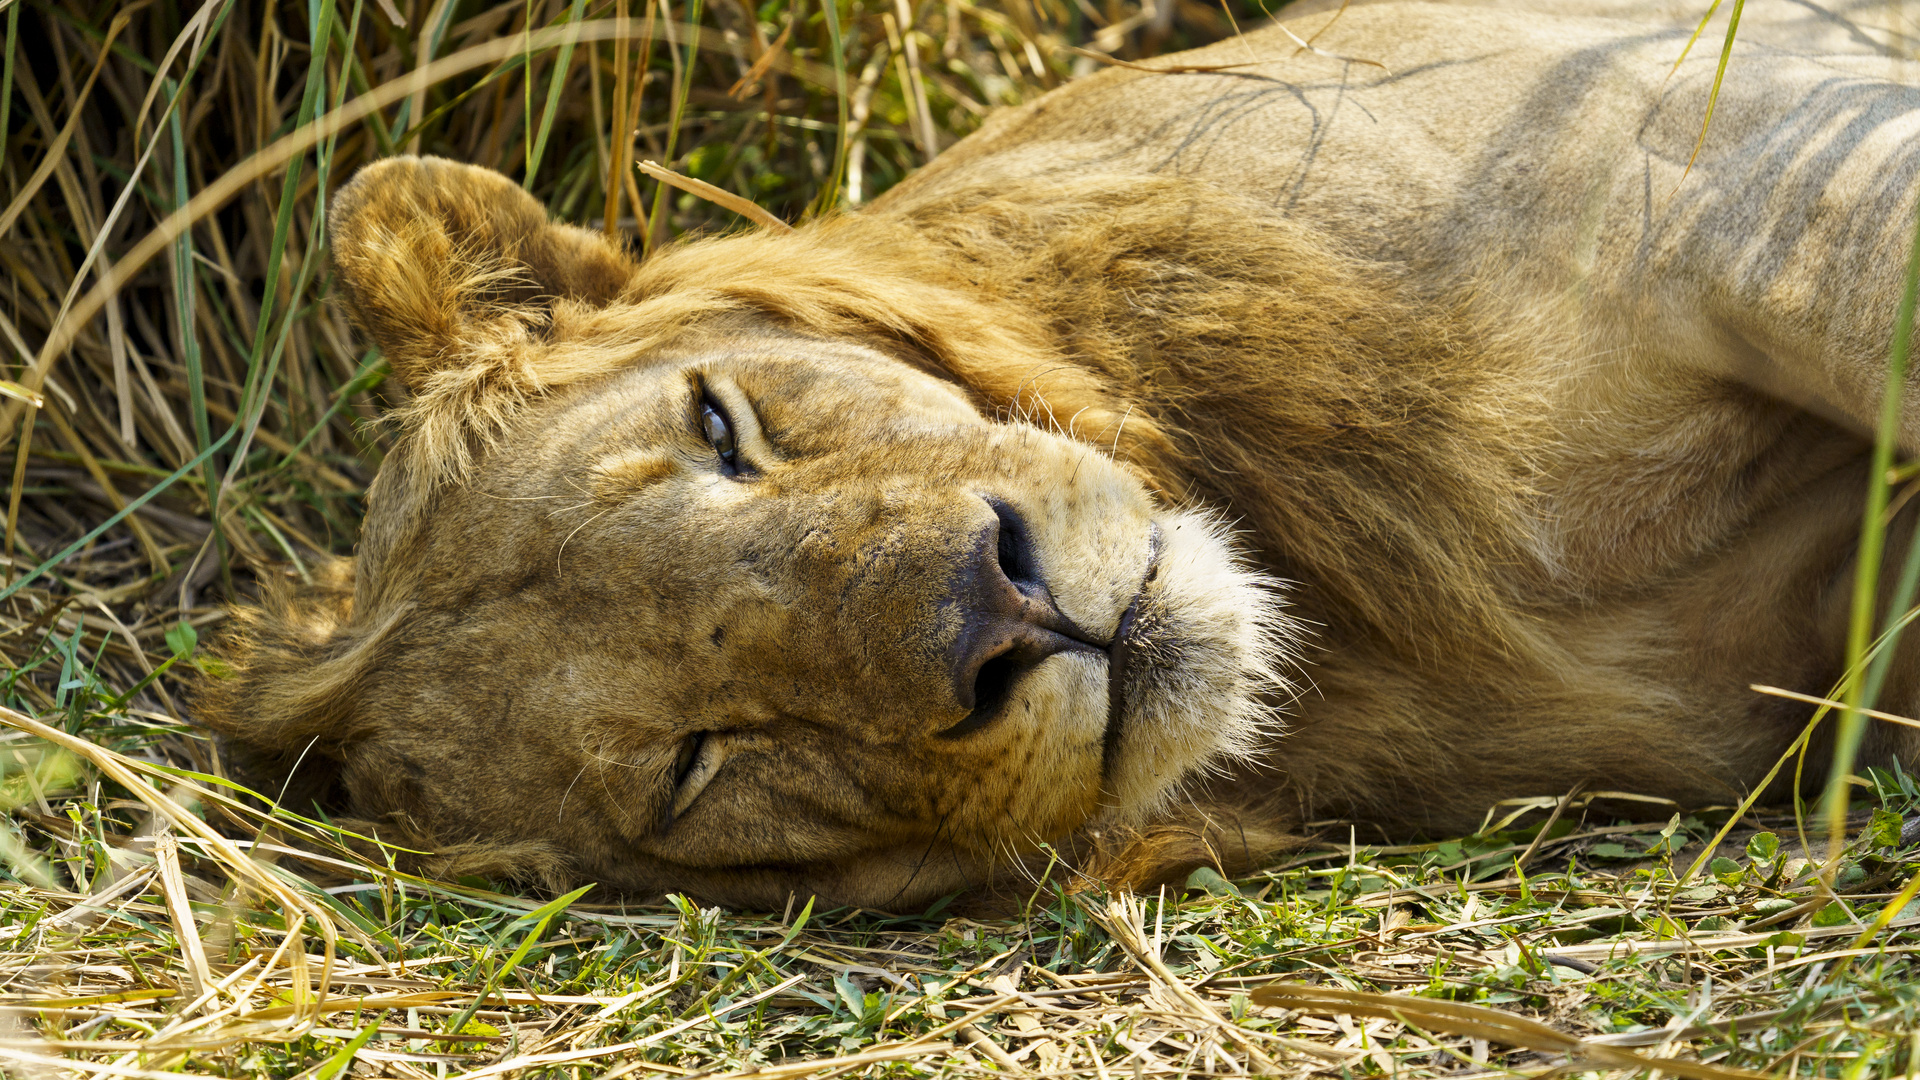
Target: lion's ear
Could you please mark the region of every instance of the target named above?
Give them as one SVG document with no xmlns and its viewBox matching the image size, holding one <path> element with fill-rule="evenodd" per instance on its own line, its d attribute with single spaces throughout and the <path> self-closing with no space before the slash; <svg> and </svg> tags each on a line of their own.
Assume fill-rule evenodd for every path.
<svg viewBox="0 0 1920 1080">
<path fill-rule="evenodd" d="M 475 352 L 490 344 L 507 346 L 540 333 L 556 300 L 603 306 L 618 297 L 637 268 L 634 262 L 599 233 L 550 222 L 541 205 L 506 177 L 491 170 L 430 157 L 397 157 L 366 166 L 332 198 L 329 233 L 338 284 L 350 317 L 385 354 L 397 378 L 416 391 L 437 369 L 472 364 Z"/>
</svg>

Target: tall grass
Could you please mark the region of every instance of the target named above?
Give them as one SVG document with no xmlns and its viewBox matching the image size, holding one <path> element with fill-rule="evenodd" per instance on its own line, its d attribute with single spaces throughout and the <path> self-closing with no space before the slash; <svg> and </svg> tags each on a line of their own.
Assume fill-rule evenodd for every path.
<svg viewBox="0 0 1920 1080">
<path fill-rule="evenodd" d="M 502 4 L 319 0 L 297 7 L 233 2 L 79 5 L 18 0 L 5 8 L 7 80 L 0 87 L 0 132 L 6 137 L 3 336 L 17 366 L 6 386 L 0 440 L 14 461 L 5 540 L 11 584 L 49 605 L 78 587 L 109 597 L 140 649 L 151 650 L 167 625 L 217 620 L 216 599 L 246 591 L 250 575 L 350 547 L 363 486 L 384 453 L 382 362 L 359 348 L 326 297 L 325 194 L 362 162 L 407 148 L 487 164 L 517 177 L 560 216 L 600 225 L 641 247 L 739 224 L 732 212 L 649 179 L 635 167 L 643 157 L 743 196 L 787 220 L 872 197 L 977 124 L 990 108 L 1022 100 L 1071 74 L 1074 44 L 1131 56 L 1224 34 L 1226 15 L 1192 4 L 1146 20 L 1128 3 L 1031 2 L 993 11 L 958 2 L 744 3 L 740 0 L 559 0 Z M 140 495 L 149 500 L 101 532 L 97 527 Z M 1134 30 L 1100 38 L 1101 28 L 1133 20 Z"/>
</svg>

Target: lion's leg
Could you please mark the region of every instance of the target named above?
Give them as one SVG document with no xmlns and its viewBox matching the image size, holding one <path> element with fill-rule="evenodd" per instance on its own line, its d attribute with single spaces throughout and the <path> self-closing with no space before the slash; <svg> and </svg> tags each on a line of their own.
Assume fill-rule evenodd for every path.
<svg viewBox="0 0 1920 1080">
<path fill-rule="evenodd" d="M 1868 466 L 1859 457 L 1835 467 L 1806 494 L 1756 516 L 1739 543 L 1702 555 L 1661 583 L 1610 601 L 1585 601 L 1542 615 L 1557 641 L 1542 664 L 1505 671 L 1426 676 L 1370 661 L 1364 653 L 1329 649 L 1311 669 L 1316 692 L 1265 765 L 1230 782 L 1245 804 L 1270 808 L 1273 825 L 1342 816 L 1381 823 L 1390 835 L 1471 831 L 1502 798 L 1559 796 L 1572 789 L 1625 791 L 1693 806 L 1733 803 L 1763 783 L 1816 711 L 1807 699 L 1831 696 L 1841 676 L 1852 594 L 1859 498 Z M 1920 768 L 1920 730 L 1877 720 L 1870 727 L 1858 766 Z M 1920 717 L 1920 632 L 1901 643 L 1879 701 L 1883 711 Z M 1769 790 L 1774 800 L 1788 796 L 1796 779 L 1813 791 L 1827 781 L 1833 724 L 1831 716 L 1817 730 L 1805 762 L 1788 761 Z M 1896 520 L 1879 580 L 1886 611 L 1920 516 L 1919 502 Z M 1262 800 L 1278 774 L 1283 798 Z M 1649 803 L 1648 812 L 1671 813 L 1672 805 Z"/>
<path fill-rule="evenodd" d="M 1869 469 L 1863 450 L 1854 463 L 1838 467 L 1798 496 L 1756 516 L 1739 543 L 1703 561 L 1653 606 L 1677 647 L 1659 667 L 1689 708 L 1674 720 L 1719 745 L 1718 756 L 1743 757 L 1741 790 L 1756 786 L 1819 711 L 1813 701 L 1840 697 L 1857 574 L 1860 497 Z M 1920 634 L 1909 634 L 1895 644 L 1873 705 L 1896 717 L 1920 717 Z M 1854 769 L 1920 766 L 1920 729 L 1886 721 L 1869 721 Z M 1895 609 L 1903 564 L 1920 528 L 1920 504 L 1909 503 L 1890 522 L 1878 575 L 1878 618 Z M 1837 716 L 1829 710 L 1812 732 L 1804 761 L 1789 764 L 1772 787 L 1776 797 L 1790 793 L 1797 773 L 1803 791 L 1814 792 L 1827 783 Z"/>
</svg>

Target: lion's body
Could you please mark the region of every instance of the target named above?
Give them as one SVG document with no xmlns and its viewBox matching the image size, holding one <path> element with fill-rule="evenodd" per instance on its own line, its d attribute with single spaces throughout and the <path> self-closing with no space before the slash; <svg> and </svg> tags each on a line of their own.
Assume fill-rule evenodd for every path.
<svg viewBox="0 0 1920 1080">
<path fill-rule="evenodd" d="M 692 244 L 635 267 L 591 237 L 544 224 L 503 186 L 442 162 L 370 169 L 337 204 L 334 243 L 351 308 L 413 391 L 406 446 L 385 467 L 351 586 L 271 604 L 233 648 L 241 676 L 206 695 L 208 721 L 265 768 L 317 745 L 326 760 L 302 794 L 339 782 L 353 811 L 501 853 L 502 866 L 762 903 L 797 888 L 898 905 L 984 878 L 1043 841 L 1063 842 L 1209 819 L 1257 856 L 1306 819 L 1348 815 L 1399 833 L 1471 828 L 1497 799 L 1599 789 L 1716 803 L 1759 783 L 1809 713 L 1750 684 L 1824 694 L 1839 670 L 1866 453 L 1910 238 L 1920 93 L 1888 80 L 1883 58 L 1804 58 L 1743 45 L 1690 174 L 1711 57 L 1662 82 L 1686 31 L 1456 7 L 1356 6 L 1316 40 L 1313 56 L 1273 29 L 1159 64 L 1252 66 L 1174 73 L 1109 70 L 1001 116 L 864 212 L 800 230 Z M 645 417 L 690 377 L 755 416 L 752 473 L 709 475 L 676 412 Z M 997 571 L 1024 598 L 976 644 L 982 536 L 1001 536 Z M 1167 505 L 1222 510 L 1292 605 L 1285 620 L 1215 526 Z M 1277 653 L 1298 670 L 1281 738 L 1258 717 Z M 995 658 L 1027 656 L 1001 713 L 969 713 Z M 1920 664 L 1902 658 L 1882 700 L 1898 712 L 1920 695 Z M 1869 759 L 1910 755 L 1898 736 L 1877 731 Z M 1148 845 L 1147 862 L 1192 858 L 1178 841 Z M 1920 450 L 1920 404 L 1912 404 L 1904 446 Z M 1121 852 L 1114 873 L 1154 872 Z"/>
<path fill-rule="evenodd" d="M 1310 810 L 1462 829 L 1504 793 L 1550 794 L 1580 781 L 1698 801 L 1724 799 L 1758 780 L 1807 711 L 1748 690 L 1756 682 L 1824 694 L 1837 677 L 1865 458 L 1911 227 L 1920 91 L 1882 80 L 1894 65 L 1878 55 L 1805 57 L 1752 42 L 1739 46 L 1705 146 L 1688 171 L 1715 56 L 1702 56 L 1665 81 L 1690 24 L 1633 24 L 1451 6 L 1384 4 L 1347 10 L 1314 44 L 1326 53 L 1380 62 L 1388 70 L 1301 53 L 1281 30 L 1262 31 L 1168 61 L 1194 67 L 1286 56 L 1286 62 L 1216 73 L 1101 72 L 993 123 L 888 195 L 879 208 L 901 214 L 967 188 L 1121 175 L 1201 181 L 1260 205 L 1214 233 L 1227 249 L 1262 215 L 1308 225 L 1339 251 L 1377 269 L 1394 296 L 1468 308 L 1484 360 L 1518 367 L 1482 390 L 1483 453 L 1515 448 L 1502 424 L 1523 413 L 1552 431 L 1526 447 L 1533 497 L 1504 509 L 1527 537 L 1482 536 L 1489 588 L 1532 630 L 1492 659 L 1463 649 L 1496 639 L 1444 596 L 1423 594 L 1431 576 L 1378 535 L 1342 537 L 1383 600 L 1402 599 L 1406 654 L 1362 660 L 1340 634 L 1350 597 L 1304 615 L 1331 627 L 1278 765 Z M 1299 544 L 1261 503 L 1296 499 L 1289 440 L 1245 440 L 1248 419 L 1286 389 L 1286 362 L 1249 345 L 1244 387 L 1212 386 L 1182 424 L 1210 456 L 1209 426 L 1234 458 L 1227 477 L 1193 471 L 1204 495 L 1232 508 L 1265 555 L 1292 577 Z M 1405 455 L 1407 501 L 1444 501 L 1450 494 Z M 1328 22 L 1322 14 L 1289 23 L 1304 38 Z"/>
</svg>

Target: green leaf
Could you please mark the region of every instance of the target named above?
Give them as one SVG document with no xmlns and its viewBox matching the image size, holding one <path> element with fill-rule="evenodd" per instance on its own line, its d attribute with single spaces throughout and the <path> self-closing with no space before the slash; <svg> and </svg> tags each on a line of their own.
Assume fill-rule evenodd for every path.
<svg viewBox="0 0 1920 1080">
<path fill-rule="evenodd" d="M 839 973 L 834 978 L 834 985 L 841 1002 L 856 1020 L 864 1015 L 866 1004 L 866 992 L 852 982 L 847 973 Z"/>
<path fill-rule="evenodd" d="M 1617 843 L 1600 843 L 1590 848 L 1587 854 L 1592 858 L 1612 860 L 1624 860 L 1640 857 L 1637 853 L 1630 853 L 1624 845 Z"/>
<path fill-rule="evenodd" d="M 1863 834 L 1874 846 L 1884 848 L 1895 847 L 1899 845 L 1903 822 L 1901 816 L 1881 808 L 1875 808 Z"/>
<path fill-rule="evenodd" d="M 1772 861 L 1779 852 L 1779 840 L 1776 834 L 1769 832 L 1762 832 L 1750 837 L 1745 848 L 1750 858 L 1760 861 Z"/>
<path fill-rule="evenodd" d="M 198 641 L 196 629 L 187 621 L 181 620 L 165 632 L 165 640 L 173 657 L 178 658 L 191 657 L 196 650 Z"/>
<path fill-rule="evenodd" d="M 1812 924 L 1817 927 L 1830 927 L 1849 924 L 1852 920 L 1844 905 L 1834 902 L 1826 905 L 1817 911 L 1812 917 Z"/>
<path fill-rule="evenodd" d="M 1211 867 L 1203 866 L 1194 870 L 1185 881 L 1185 889 L 1189 891 L 1198 891 L 1216 895 L 1241 895 L 1240 890 Z"/>
<path fill-rule="evenodd" d="M 1782 931 L 1769 936 L 1759 943 L 1760 947 L 1797 947 L 1804 944 L 1805 939 L 1803 935 L 1789 931 Z"/>
<path fill-rule="evenodd" d="M 1843 890 L 1855 887 L 1866 880 L 1867 873 L 1863 866 L 1850 861 L 1842 864 L 1840 869 L 1834 880 L 1834 889 Z"/>
<path fill-rule="evenodd" d="M 1667 939 L 1683 937 L 1686 933 L 1686 928 L 1679 922 L 1669 917 L 1662 915 L 1654 915 L 1646 920 L 1642 927 L 1656 939 Z"/>
<path fill-rule="evenodd" d="M 1647 854 L 1652 855 L 1658 853 L 1671 853 L 1675 847 L 1673 839 L 1682 826 L 1682 815 L 1675 813 L 1659 834 L 1659 839 L 1649 847 Z"/>
<path fill-rule="evenodd" d="M 496 1036 L 502 1035 L 500 1029 L 479 1019 L 469 1020 L 458 1032 L 445 1032 L 445 1034 L 460 1035 L 473 1035 Z"/>
<path fill-rule="evenodd" d="M 1737 885 L 1745 876 L 1746 868 L 1734 860 L 1724 857 L 1716 857 L 1711 862 L 1709 866 L 1710 871 L 1716 879 L 1727 885 Z"/>
</svg>

